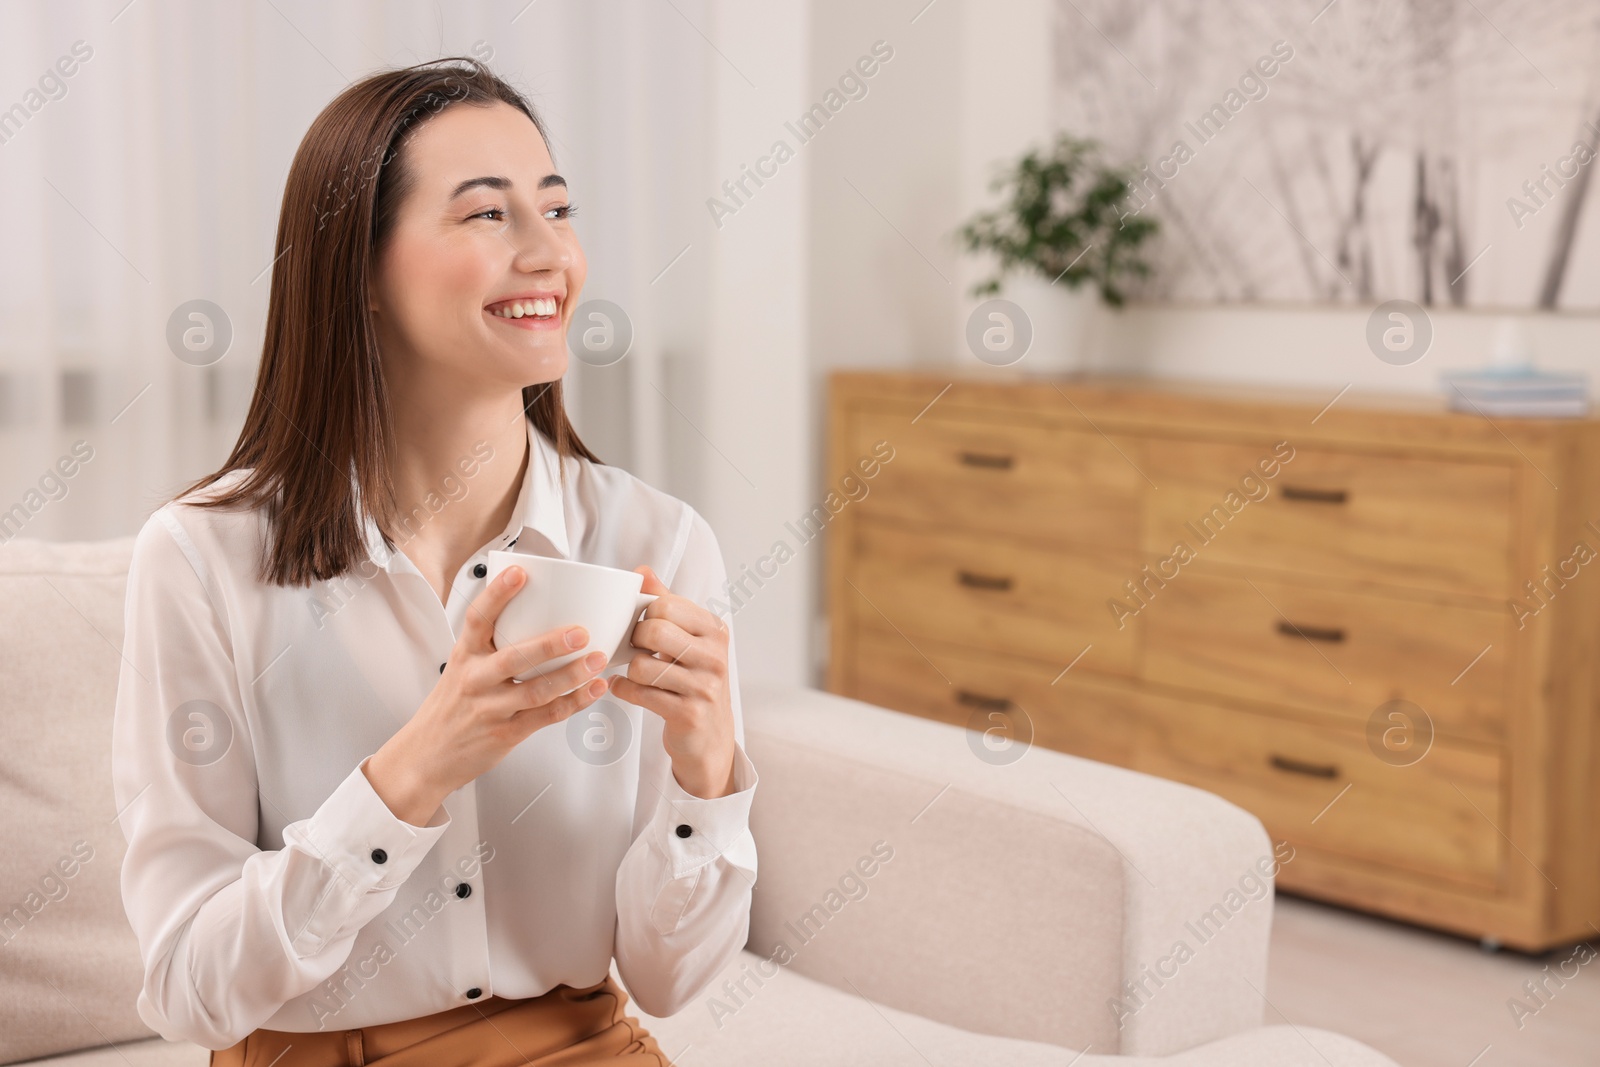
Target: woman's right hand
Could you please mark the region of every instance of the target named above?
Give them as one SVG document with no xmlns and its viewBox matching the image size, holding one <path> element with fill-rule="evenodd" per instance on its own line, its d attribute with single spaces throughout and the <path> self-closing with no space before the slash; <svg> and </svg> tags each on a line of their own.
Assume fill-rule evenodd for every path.
<svg viewBox="0 0 1600 1067">
<path fill-rule="evenodd" d="M 497 650 L 492 629 L 503 608 L 525 583 L 525 569 L 515 565 L 508 567 L 470 603 L 462 632 L 438 681 L 413 717 L 366 762 L 365 773 L 377 794 L 397 817 L 418 827 L 430 823 L 446 796 L 496 766 L 513 748 L 539 728 L 563 720 L 592 703 L 607 690 L 606 680 L 595 676 L 605 667 L 606 655 L 599 651 L 521 683 L 513 678 L 585 645 L 589 636 L 582 626 L 562 627 Z"/>
</svg>

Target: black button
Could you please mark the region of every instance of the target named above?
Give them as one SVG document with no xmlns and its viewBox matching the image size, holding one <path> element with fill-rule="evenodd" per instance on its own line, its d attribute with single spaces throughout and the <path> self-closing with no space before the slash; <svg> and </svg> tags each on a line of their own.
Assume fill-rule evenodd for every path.
<svg viewBox="0 0 1600 1067">
<path fill-rule="evenodd" d="M 480 563 L 475 565 L 472 572 L 474 577 L 479 579 L 484 578 L 487 572 L 486 564 Z"/>
<path fill-rule="evenodd" d="M 676 833 L 681 838 L 686 838 L 690 836 L 692 832 L 691 827 L 687 824 L 679 824 L 676 828 Z"/>
<path fill-rule="evenodd" d="M 474 987 L 465 992 L 468 999 L 476 999 L 481 996 L 481 989 Z"/>
<path fill-rule="evenodd" d="M 442 662 L 440 665 L 439 671 L 442 675 L 447 665 L 447 662 Z"/>
<path fill-rule="evenodd" d="M 371 858 L 374 863 L 381 864 L 385 863 L 387 859 L 387 854 L 385 850 L 378 848 L 371 851 Z"/>
<path fill-rule="evenodd" d="M 470 884 L 463 882 L 458 884 L 455 890 L 455 895 L 459 898 L 464 899 L 470 895 L 472 891 Z"/>
</svg>

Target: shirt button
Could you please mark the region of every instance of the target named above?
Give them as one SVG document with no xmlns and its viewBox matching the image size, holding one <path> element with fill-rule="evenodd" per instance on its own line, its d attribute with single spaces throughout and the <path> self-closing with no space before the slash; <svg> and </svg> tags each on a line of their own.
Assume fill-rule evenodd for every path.
<svg viewBox="0 0 1600 1067">
<path fill-rule="evenodd" d="M 481 990 L 477 987 L 472 987 L 466 993 L 466 997 L 469 999 L 476 999 L 481 996 Z"/>
<path fill-rule="evenodd" d="M 471 895 L 472 889 L 469 883 L 462 882 L 458 884 L 455 890 L 455 895 L 459 898 L 464 899 Z"/>
<path fill-rule="evenodd" d="M 372 849 L 370 857 L 374 863 L 379 864 L 385 863 L 387 859 L 387 855 L 386 851 L 380 848 Z"/>
<path fill-rule="evenodd" d="M 480 563 L 474 566 L 472 573 L 474 577 L 479 579 L 484 578 L 487 572 L 486 564 Z"/>
<path fill-rule="evenodd" d="M 677 837 L 686 838 L 690 836 L 692 832 L 691 827 L 687 824 L 679 824 L 676 828 Z"/>
</svg>

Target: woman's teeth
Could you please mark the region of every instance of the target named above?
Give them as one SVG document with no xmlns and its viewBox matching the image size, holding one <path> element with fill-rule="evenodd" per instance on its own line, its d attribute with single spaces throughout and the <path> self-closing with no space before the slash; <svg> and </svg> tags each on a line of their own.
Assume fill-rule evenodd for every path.
<svg viewBox="0 0 1600 1067">
<path fill-rule="evenodd" d="M 529 316 L 540 317 L 550 317 L 556 314 L 558 302 L 555 298 L 543 298 L 529 301 L 517 301 L 497 306 L 491 309 L 491 313 L 504 318 L 520 318 Z"/>
</svg>

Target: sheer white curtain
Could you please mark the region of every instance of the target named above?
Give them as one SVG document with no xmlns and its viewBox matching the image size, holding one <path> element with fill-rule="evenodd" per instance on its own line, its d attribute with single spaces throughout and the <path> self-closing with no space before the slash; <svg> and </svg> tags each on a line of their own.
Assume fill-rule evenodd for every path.
<svg viewBox="0 0 1600 1067">
<path fill-rule="evenodd" d="M 0 543 L 14 536 L 73 541 L 131 533 L 164 495 L 221 463 L 241 426 L 260 355 L 278 208 L 289 160 L 311 119 L 345 84 L 375 69 L 456 54 L 477 55 L 530 95 L 550 127 L 557 166 L 570 182 L 591 274 L 582 296 L 619 303 L 634 321 L 635 347 L 621 363 L 603 369 L 572 361 L 568 401 L 581 434 L 604 457 L 681 496 L 694 490 L 696 456 L 673 464 L 675 429 L 664 419 L 685 375 L 664 355 L 669 345 L 692 357 L 704 328 L 706 257 L 673 258 L 701 229 L 707 176 L 707 49 L 682 47 L 708 13 L 693 0 L 656 4 L 534 2 L 422 3 L 280 0 L 225 4 L 144 0 L 67 4 L 9 4 L 0 44 L 0 463 Z M 204 367 L 178 358 L 167 343 L 168 319 L 180 305 L 199 298 L 220 306 L 234 334 L 226 356 Z"/>
</svg>

